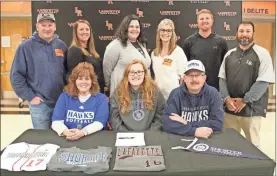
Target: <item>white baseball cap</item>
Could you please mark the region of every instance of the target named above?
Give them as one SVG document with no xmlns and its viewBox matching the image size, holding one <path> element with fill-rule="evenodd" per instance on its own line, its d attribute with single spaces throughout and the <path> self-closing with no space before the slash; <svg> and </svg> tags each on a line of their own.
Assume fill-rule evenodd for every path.
<svg viewBox="0 0 277 176">
<path fill-rule="evenodd" d="M 205 68 L 203 64 L 200 60 L 190 60 L 190 61 L 186 63 L 185 68 L 185 73 L 190 70 L 197 70 L 203 72 L 205 72 Z"/>
</svg>

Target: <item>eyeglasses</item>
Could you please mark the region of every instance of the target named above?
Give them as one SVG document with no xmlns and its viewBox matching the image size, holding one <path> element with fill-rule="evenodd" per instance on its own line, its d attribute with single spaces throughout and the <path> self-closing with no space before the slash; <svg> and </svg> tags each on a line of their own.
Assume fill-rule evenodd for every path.
<svg viewBox="0 0 277 176">
<path fill-rule="evenodd" d="M 141 76 L 142 76 L 144 72 L 145 71 L 130 71 L 129 74 L 131 76 L 136 76 L 134 75 Z"/>
<path fill-rule="evenodd" d="M 171 29 L 160 29 L 160 32 L 166 33 L 164 32 L 170 33 L 174 30 Z"/>
<path fill-rule="evenodd" d="M 185 75 L 191 79 L 195 78 L 198 79 L 202 76 L 205 76 L 205 74 L 195 74 L 197 75 L 191 74 L 187 74 L 189 75 Z"/>
</svg>

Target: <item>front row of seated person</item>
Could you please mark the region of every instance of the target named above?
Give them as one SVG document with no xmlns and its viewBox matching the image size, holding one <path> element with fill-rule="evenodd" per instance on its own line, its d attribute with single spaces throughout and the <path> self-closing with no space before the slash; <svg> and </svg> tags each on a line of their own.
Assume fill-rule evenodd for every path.
<svg viewBox="0 0 277 176">
<path fill-rule="evenodd" d="M 65 91 L 60 96 L 55 107 L 52 118 L 52 129 L 57 132 L 59 136 L 64 136 L 69 140 L 77 140 L 82 137 L 107 128 L 107 122 L 111 125 L 112 130 L 119 131 L 135 131 L 158 130 L 163 130 L 170 133 L 207 138 L 215 131 L 220 131 L 223 126 L 223 113 L 222 101 L 218 92 L 216 89 L 206 84 L 205 68 L 201 61 L 196 60 L 192 60 L 186 63 L 186 67 L 182 82 L 179 87 L 173 90 L 170 94 L 166 103 L 165 100 L 159 89 L 148 73 L 145 65 L 139 60 L 133 60 L 126 68 L 124 72 L 123 78 L 111 97 L 109 106 L 108 98 L 104 94 L 100 93 L 96 75 L 92 65 L 86 62 L 80 63 L 73 70 L 69 77 L 69 84 L 65 87 Z"/>
</svg>

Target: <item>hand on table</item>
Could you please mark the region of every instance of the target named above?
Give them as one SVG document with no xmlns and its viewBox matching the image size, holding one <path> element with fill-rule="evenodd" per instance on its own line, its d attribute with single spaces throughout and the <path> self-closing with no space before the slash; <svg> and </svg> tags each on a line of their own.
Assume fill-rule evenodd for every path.
<svg viewBox="0 0 277 176">
<path fill-rule="evenodd" d="M 213 130 L 211 128 L 207 127 L 200 127 L 196 129 L 195 134 L 196 137 L 208 138 L 213 132 Z"/>
<path fill-rule="evenodd" d="M 67 140 L 77 140 L 84 136 L 85 136 L 85 132 L 83 130 L 75 129 L 68 129 L 63 132 L 63 133 L 66 137 Z"/>
</svg>

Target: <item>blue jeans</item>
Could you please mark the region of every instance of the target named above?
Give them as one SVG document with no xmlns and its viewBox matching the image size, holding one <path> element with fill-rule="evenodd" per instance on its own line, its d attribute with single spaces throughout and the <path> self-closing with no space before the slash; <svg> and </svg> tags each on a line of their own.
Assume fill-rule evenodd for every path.
<svg viewBox="0 0 277 176">
<path fill-rule="evenodd" d="M 52 108 L 48 106 L 43 102 L 42 102 L 39 104 L 35 105 L 31 104 L 28 102 L 30 110 L 31 119 L 32 119 L 33 128 L 36 129 L 50 129 L 52 115 L 54 108 Z"/>
</svg>

